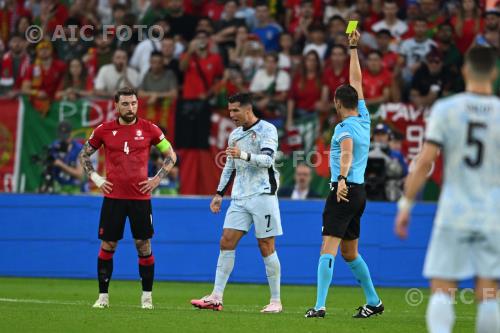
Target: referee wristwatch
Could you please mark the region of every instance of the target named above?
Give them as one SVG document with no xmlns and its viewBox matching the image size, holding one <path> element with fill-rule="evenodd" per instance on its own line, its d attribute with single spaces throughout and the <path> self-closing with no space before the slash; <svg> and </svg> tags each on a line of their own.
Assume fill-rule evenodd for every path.
<svg viewBox="0 0 500 333">
<path fill-rule="evenodd" d="M 342 180 L 344 180 L 347 184 L 347 177 L 343 176 L 344 175 L 340 175 L 337 177 L 337 181 L 340 182 Z"/>
</svg>

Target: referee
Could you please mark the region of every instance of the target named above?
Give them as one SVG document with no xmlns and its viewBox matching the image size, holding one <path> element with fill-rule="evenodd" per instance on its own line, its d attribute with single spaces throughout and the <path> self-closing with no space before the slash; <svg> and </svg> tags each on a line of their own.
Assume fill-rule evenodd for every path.
<svg viewBox="0 0 500 333">
<path fill-rule="evenodd" d="M 317 281 L 317 297 L 315 306 L 306 312 L 305 317 L 324 317 L 326 313 L 326 300 L 333 273 L 334 261 L 340 244 L 341 254 L 361 286 L 366 297 L 366 304 L 359 307 L 353 317 L 358 318 L 366 318 L 384 311 L 383 305 L 374 288 L 367 265 L 358 252 L 358 241 L 360 233 L 360 220 L 365 208 L 366 196 L 364 185 L 364 174 L 367 163 L 370 141 L 370 118 L 365 103 L 362 90 L 362 78 L 357 51 L 357 46 L 360 34 L 356 31 L 349 35 L 350 55 L 350 84 L 343 85 L 336 89 L 334 99 L 335 106 L 338 116 L 343 121 L 336 126 L 331 142 L 330 160 L 331 174 L 331 191 L 327 199 L 323 213 L 323 219 L 321 255 L 318 262 Z"/>
</svg>

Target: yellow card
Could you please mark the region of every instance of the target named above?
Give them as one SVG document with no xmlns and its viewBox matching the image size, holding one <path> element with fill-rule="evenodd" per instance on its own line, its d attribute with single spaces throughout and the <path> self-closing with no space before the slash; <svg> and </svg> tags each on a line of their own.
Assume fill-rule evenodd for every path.
<svg viewBox="0 0 500 333">
<path fill-rule="evenodd" d="M 354 21 L 352 20 L 348 22 L 348 25 L 346 30 L 346 34 L 350 34 L 356 30 L 358 23 L 358 21 Z"/>
</svg>

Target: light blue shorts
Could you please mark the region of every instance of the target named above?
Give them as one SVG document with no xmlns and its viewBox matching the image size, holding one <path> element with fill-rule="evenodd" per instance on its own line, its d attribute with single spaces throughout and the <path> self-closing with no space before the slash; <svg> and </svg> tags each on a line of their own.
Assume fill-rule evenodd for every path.
<svg viewBox="0 0 500 333">
<path fill-rule="evenodd" d="M 226 214 L 223 229 L 233 229 L 248 232 L 253 224 L 255 225 L 255 234 L 256 238 L 265 238 L 282 235 L 282 230 L 279 206 L 278 199 L 276 195 L 263 194 L 246 199 L 232 199 L 230 206 Z"/>
</svg>

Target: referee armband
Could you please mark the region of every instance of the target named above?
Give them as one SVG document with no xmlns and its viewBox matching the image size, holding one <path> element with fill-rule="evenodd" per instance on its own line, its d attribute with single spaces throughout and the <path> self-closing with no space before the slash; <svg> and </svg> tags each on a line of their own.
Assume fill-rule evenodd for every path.
<svg viewBox="0 0 500 333">
<path fill-rule="evenodd" d="M 167 151 L 171 148 L 171 145 L 169 141 L 164 138 L 164 139 L 161 140 L 156 146 L 160 151 L 161 152 L 163 153 Z"/>
</svg>

